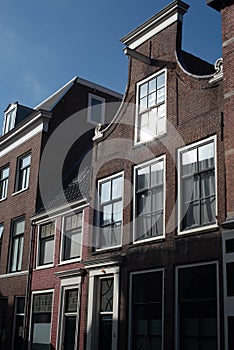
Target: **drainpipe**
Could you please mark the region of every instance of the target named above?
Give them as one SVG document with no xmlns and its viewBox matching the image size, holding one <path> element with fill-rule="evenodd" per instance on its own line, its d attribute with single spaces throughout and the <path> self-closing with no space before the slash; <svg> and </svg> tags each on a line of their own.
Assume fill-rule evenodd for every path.
<svg viewBox="0 0 234 350">
<path fill-rule="evenodd" d="M 30 239 L 30 247 L 28 265 L 28 273 L 26 289 L 25 311 L 24 326 L 24 344 L 23 349 L 26 350 L 28 349 L 29 326 L 30 317 L 31 299 L 31 293 L 32 279 L 33 269 L 34 257 L 35 237 L 36 225 L 32 223 L 31 222 Z"/>
</svg>

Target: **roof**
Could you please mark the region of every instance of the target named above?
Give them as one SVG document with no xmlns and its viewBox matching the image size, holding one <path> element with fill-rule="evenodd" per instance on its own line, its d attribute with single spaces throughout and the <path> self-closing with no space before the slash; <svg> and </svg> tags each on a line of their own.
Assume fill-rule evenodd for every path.
<svg viewBox="0 0 234 350">
<path fill-rule="evenodd" d="M 35 107 L 35 109 L 42 109 L 44 110 L 51 111 L 63 97 L 70 89 L 75 83 L 79 83 L 80 84 L 94 89 L 110 95 L 117 98 L 122 99 L 122 94 L 119 93 L 115 91 L 100 85 L 81 78 L 75 76 L 68 82 L 45 100 Z"/>
<path fill-rule="evenodd" d="M 182 50 L 181 50 L 177 52 L 177 54 L 179 61 L 182 66 L 187 72 L 198 76 L 211 75 L 215 73 L 215 70 L 214 65 L 211 64 L 187 52 Z"/>
</svg>

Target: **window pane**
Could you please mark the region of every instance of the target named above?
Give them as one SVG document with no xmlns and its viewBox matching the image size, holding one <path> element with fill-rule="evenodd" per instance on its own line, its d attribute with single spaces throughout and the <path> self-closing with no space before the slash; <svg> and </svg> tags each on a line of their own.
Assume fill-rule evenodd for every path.
<svg viewBox="0 0 234 350">
<path fill-rule="evenodd" d="M 163 182 L 163 161 L 161 161 L 154 164 L 152 164 L 151 169 L 151 186 L 157 185 L 158 184 L 162 184 Z"/>
<path fill-rule="evenodd" d="M 14 236 L 21 234 L 25 233 L 24 232 L 25 226 L 25 220 L 20 220 L 22 221 L 18 221 L 14 222 L 14 230 L 13 232 Z"/>
<path fill-rule="evenodd" d="M 161 87 L 165 86 L 165 73 L 162 74 L 157 77 L 157 89 L 161 88 Z"/>
<path fill-rule="evenodd" d="M 102 183 L 100 187 L 101 195 L 101 203 L 105 202 L 110 200 L 111 192 L 111 182 L 109 181 Z"/>
<path fill-rule="evenodd" d="M 117 202 L 113 204 L 113 220 L 114 222 L 118 222 L 122 220 L 122 201 L 118 202 Z"/>
<path fill-rule="evenodd" d="M 78 298 L 78 289 L 70 289 L 72 290 L 67 290 L 65 296 L 66 300 L 65 307 L 65 312 L 77 312 Z"/>
<path fill-rule="evenodd" d="M 149 94 L 155 91 L 156 91 L 156 78 L 155 78 L 149 81 Z"/>
<path fill-rule="evenodd" d="M 92 98 L 91 101 L 91 120 L 97 123 L 100 123 L 102 120 L 102 101 L 94 98 Z"/>
<path fill-rule="evenodd" d="M 82 235 L 81 231 L 77 231 L 70 233 L 66 233 L 64 240 L 65 239 L 64 245 L 65 243 L 65 248 L 64 259 L 68 259 L 73 258 L 80 257 L 81 253 L 81 243 Z"/>
<path fill-rule="evenodd" d="M 54 252 L 54 239 L 44 239 L 46 240 L 42 240 L 40 244 L 40 264 L 48 264 L 53 262 Z"/>
<path fill-rule="evenodd" d="M 151 107 L 155 105 L 156 103 L 156 92 L 154 92 L 150 94 L 148 98 L 148 107 Z"/>
<path fill-rule="evenodd" d="M 146 188 L 148 188 L 150 184 L 149 176 L 150 170 L 149 166 L 148 166 L 141 169 L 137 170 L 137 188 L 138 190 Z"/>
<path fill-rule="evenodd" d="M 100 311 L 112 311 L 113 309 L 113 278 L 108 278 L 110 279 L 101 279 L 100 281 L 101 285 L 100 304 Z"/>
<path fill-rule="evenodd" d="M 0 225 L 0 240 L 1 240 L 3 233 L 4 226 L 1 224 Z"/>
<path fill-rule="evenodd" d="M 21 159 L 21 169 L 24 168 L 28 167 L 30 165 L 31 159 L 31 155 L 28 155 L 24 157 Z"/>
<path fill-rule="evenodd" d="M 11 269 L 11 272 L 13 272 L 17 271 L 17 257 L 18 253 L 19 239 L 15 239 L 13 242 L 12 247 Z"/>
<path fill-rule="evenodd" d="M 164 102 L 165 98 L 165 88 L 163 87 L 164 88 L 160 88 L 157 92 L 157 103 L 159 103 Z"/>
<path fill-rule="evenodd" d="M 140 86 L 140 98 L 141 98 L 147 95 L 147 90 L 148 84 L 146 83 Z"/>
<path fill-rule="evenodd" d="M 183 175 L 188 174 L 194 173 L 197 169 L 197 151 L 196 149 L 192 149 L 192 150 L 182 153 L 182 173 Z"/>
<path fill-rule="evenodd" d="M 141 99 L 140 102 L 140 113 L 146 109 L 147 109 L 148 105 L 147 104 L 148 99 L 147 101 L 147 97 L 145 97 Z"/>
<path fill-rule="evenodd" d="M 231 263 L 226 263 L 226 267 L 227 283 L 227 297 L 234 296 L 234 262 L 229 262 Z"/>
<path fill-rule="evenodd" d="M 214 165 L 214 143 L 212 142 L 199 147 L 198 155 L 199 159 L 199 170 L 207 169 L 207 168 L 215 166 Z"/>
<path fill-rule="evenodd" d="M 118 178 L 113 179 L 112 184 L 112 199 L 114 199 L 122 197 L 122 177 L 118 177 Z"/>
<path fill-rule="evenodd" d="M 111 223 L 112 221 L 112 206 L 111 204 L 109 205 L 103 206 L 103 221 L 102 225 L 106 225 Z"/>
<path fill-rule="evenodd" d="M 75 345 L 76 324 L 76 320 L 77 320 L 76 316 L 65 316 L 65 324 L 64 337 L 63 350 L 73 350 Z"/>
</svg>

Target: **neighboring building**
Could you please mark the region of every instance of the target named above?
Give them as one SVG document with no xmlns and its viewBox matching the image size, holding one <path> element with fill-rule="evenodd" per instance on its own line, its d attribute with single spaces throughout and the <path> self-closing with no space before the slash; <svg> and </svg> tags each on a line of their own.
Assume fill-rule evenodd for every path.
<svg viewBox="0 0 234 350">
<path fill-rule="evenodd" d="M 90 235 L 90 246 L 88 258 L 84 264 L 88 272 L 89 283 L 87 339 L 87 350 L 124 349 L 157 349 L 176 350 L 233 349 L 233 310 L 230 305 L 233 301 L 233 286 L 232 279 L 234 264 L 233 234 L 234 200 L 232 188 L 233 178 L 233 95 L 233 37 L 234 1 L 210 1 L 210 5 L 222 9 L 223 21 L 223 58 L 224 70 L 222 74 L 222 59 L 217 61 L 215 69 L 211 65 L 181 49 L 183 16 L 190 7 L 180 0 L 176 0 L 122 39 L 125 54 L 129 56 L 129 72 L 127 92 L 122 106 L 112 123 L 95 138 L 95 150 L 93 160 L 92 198 L 89 223 L 95 225 Z M 227 268 L 223 276 L 222 236 L 230 239 L 224 247 Z M 223 222 L 230 230 L 223 232 Z"/>
<path fill-rule="evenodd" d="M 40 274 L 49 275 L 49 271 L 55 272 L 56 268 L 47 269 L 53 265 L 53 252 L 61 265 L 60 270 L 66 270 L 73 265 L 76 269 L 79 264 L 71 265 L 72 261 L 79 261 L 81 257 L 80 237 L 85 231 L 83 222 L 88 210 L 89 180 L 90 163 L 86 164 L 85 172 L 82 180 L 75 178 L 78 167 L 86 153 L 91 150 L 94 127 L 97 123 L 108 124 L 116 111 L 118 104 L 122 99 L 121 95 L 111 90 L 80 78 L 75 77 L 63 87 L 34 109 L 28 108 L 17 103 L 9 105 L 5 113 L 3 129 L 3 135 L 0 139 L 0 288 L 0 350 L 21 349 L 28 344 L 23 339 L 30 339 L 30 349 L 35 349 L 34 342 L 46 345 L 46 337 L 44 317 L 40 312 L 42 291 L 49 297 L 53 294 L 54 298 L 60 290 L 60 281 L 62 277 L 53 277 L 57 282 L 57 289 L 53 293 L 56 285 L 51 277 L 44 284 Z M 39 168 L 40 162 L 47 150 L 47 146 L 54 131 L 67 119 L 76 117 L 77 135 L 83 135 L 67 153 L 64 163 L 63 179 L 62 183 L 65 189 L 66 203 L 56 187 L 56 179 L 46 178 L 46 197 L 41 195 L 41 188 L 39 188 Z M 79 208 L 77 215 L 64 218 L 64 227 L 70 239 L 64 235 L 63 242 L 64 249 L 60 259 L 56 254 L 59 244 L 58 218 L 56 226 L 44 213 L 45 209 L 58 210 L 59 206 L 67 216 L 68 211 L 64 204 L 71 210 Z M 34 245 L 34 237 L 39 243 L 35 245 L 38 250 L 34 263 L 32 250 Z M 49 154 L 51 164 L 58 155 L 59 149 L 55 148 L 53 154 Z M 112 110 L 104 107 L 107 102 L 116 102 Z M 41 329 L 43 333 L 41 341 L 36 338 Z M 40 221 L 40 232 L 36 231 L 35 225 Z M 83 192 L 79 191 L 78 179 L 81 183 Z M 31 288 L 33 288 L 32 302 L 34 307 L 31 303 Z M 33 310 L 38 299 L 37 311 Z M 66 130 L 70 138 L 71 130 Z M 52 345 L 56 346 L 52 335 Z M 39 215 L 40 220 L 35 217 L 35 213 Z M 32 274 L 32 268 L 35 268 L 35 274 Z M 67 202 L 72 202 L 71 209 Z M 79 252 L 74 252 L 79 245 Z M 74 217 L 77 221 L 74 228 Z M 32 312 L 31 325 L 29 318 Z M 53 246 L 54 240 L 58 246 Z"/>
</svg>

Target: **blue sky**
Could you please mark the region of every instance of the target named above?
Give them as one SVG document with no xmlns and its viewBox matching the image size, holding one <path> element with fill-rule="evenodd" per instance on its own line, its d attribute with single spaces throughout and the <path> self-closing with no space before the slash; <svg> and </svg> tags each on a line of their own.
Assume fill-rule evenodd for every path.
<svg viewBox="0 0 234 350">
<path fill-rule="evenodd" d="M 34 107 L 75 76 L 78 76 L 105 86 L 122 93 L 125 89 L 127 78 L 127 59 L 122 51 L 123 47 L 119 39 L 169 4 L 172 0 L 99 0 L 82 1 L 76 0 L 9 0 L 0 2 L 0 43 L 1 47 L 0 64 L 0 131 L 5 108 L 9 103 L 17 101 L 22 104 L 30 107 Z M 221 46 L 221 15 L 206 5 L 206 0 L 184 0 L 190 7 L 184 18 L 182 48 L 212 63 L 222 55 Z"/>
</svg>

